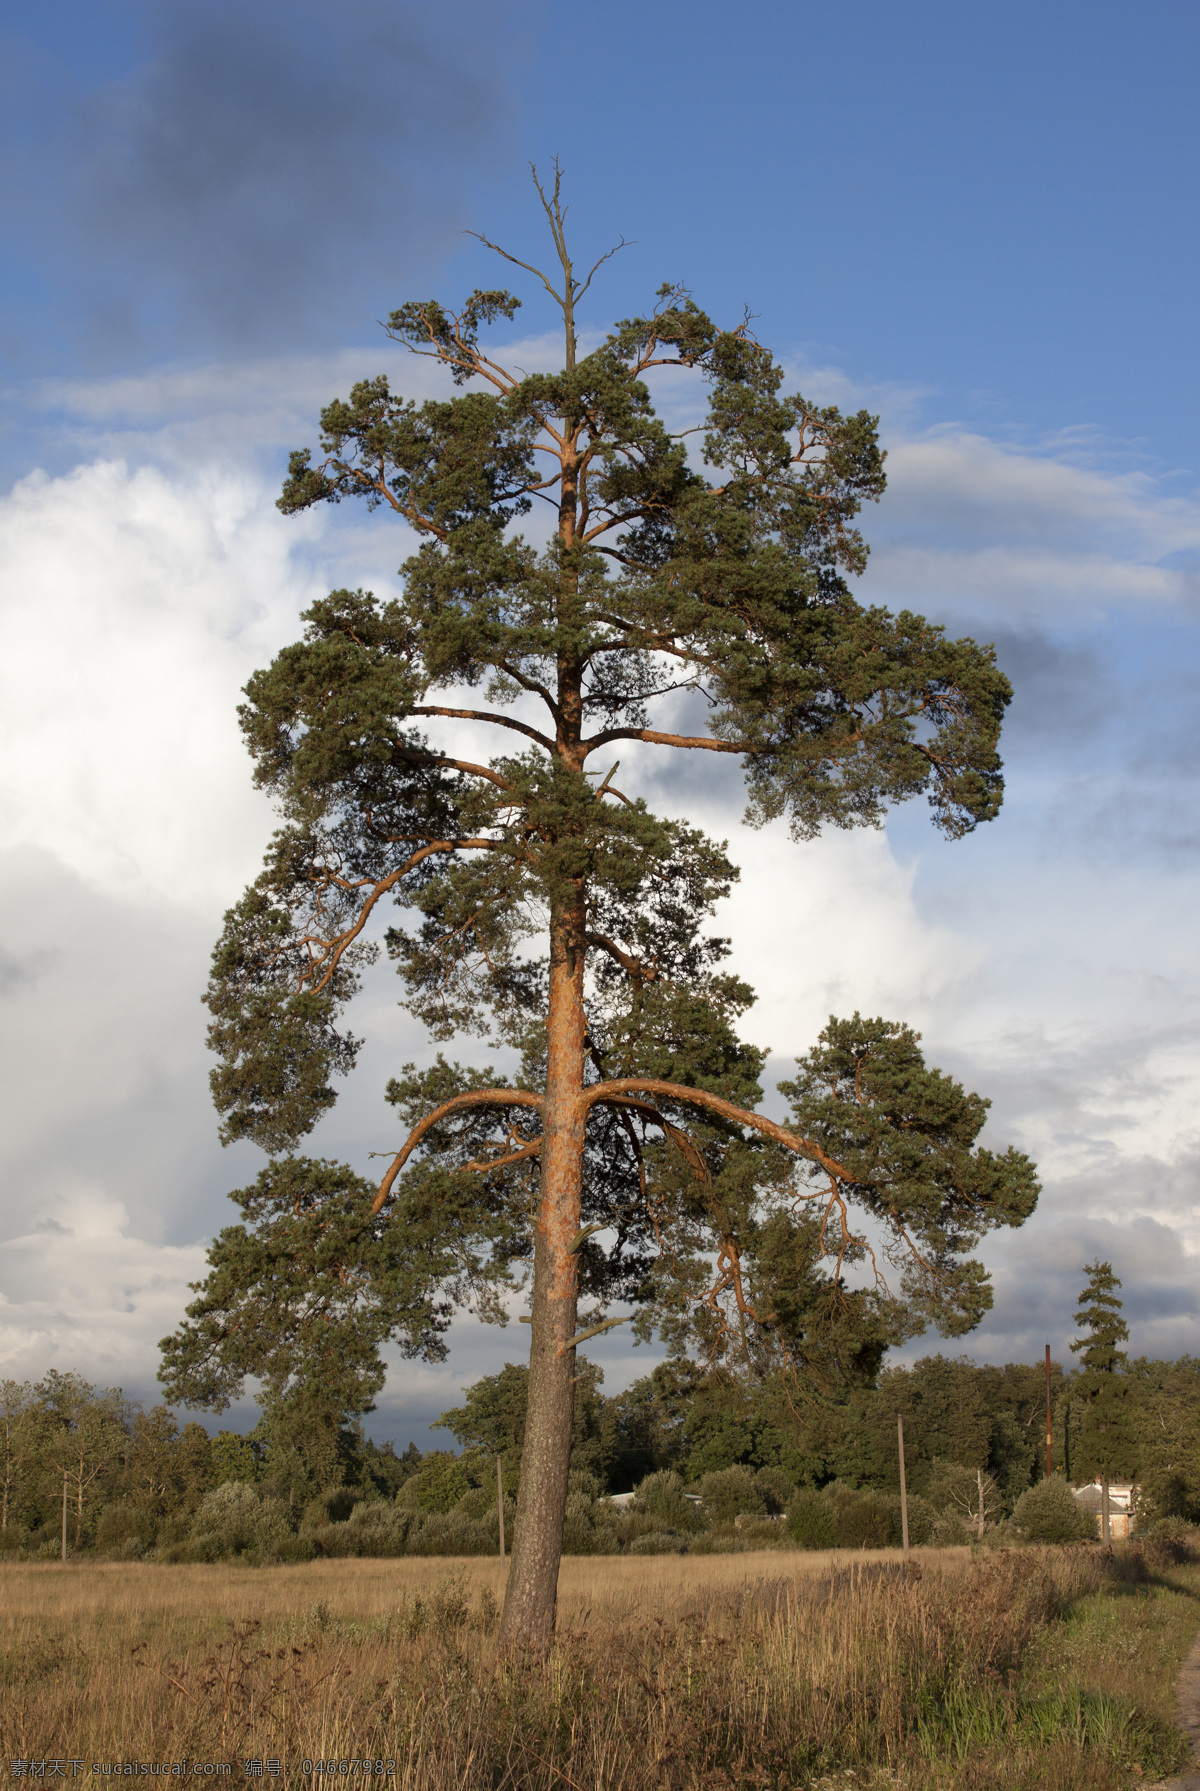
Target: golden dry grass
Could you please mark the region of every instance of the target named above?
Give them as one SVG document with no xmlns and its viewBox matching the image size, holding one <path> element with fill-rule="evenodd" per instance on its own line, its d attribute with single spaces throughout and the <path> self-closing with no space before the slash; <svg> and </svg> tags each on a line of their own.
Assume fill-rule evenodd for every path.
<svg viewBox="0 0 1200 1791">
<path fill-rule="evenodd" d="M 731 1556 L 566 1559 L 560 1584 L 559 1640 L 548 1661 L 513 1661 L 497 1649 L 495 1617 L 504 1570 L 493 1560 L 330 1560 L 289 1567 L 16 1564 L 0 1567 L 0 1754 L 6 1759 L 231 1762 L 278 1757 L 303 1784 L 303 1761 L 393 1760 L 387 1784 L 421 1791 L 714 1791 L 720 1787 L 839 1785 L 1039 1787 L 1081 1791 L 1127 1783 L 1139 1745 L 1147 1768 L 1167 1756 L 1149 1729 L 1125 1733 L 1115 1704 L 1101 1733 L 1031 1738 L 1013 1695 L 1014 1679 L 1056 1616 L 1103 1591 L 1105 1569 L 1094 1552 L 1027 1551 L 982 1558 L 964 1551 L 917 1556 L 908 1575 L 896 1555 L 761 1553 Z M 991 1739 L 960 1745 L 964 1714 L 987 1711 Z"/>
<path fill-rule="evenodd" d="M 82 1639 L 118 1621 L 139 1639 L 196 1625 L 200 1632 L 231 1621 L 259 1620 L 288 1636 L 319 1599 L 337 1620 L 372 1623 L 394 1616 L 402 1598 L 427 1597 L 449 1574 L 469 1588 L 475 1600 L 486 1587 L 501 1602 L 507 1568 L 496 1559 L 385 1558 L 324 1560 L 289 1566 L 253 1568 L 232 1564 L 174 1565 L 85 1561 L 0 1565 L 1 1639 L 29 1622 L 60 1624 Z M 900 1550 L 799 1552 L 794 1550 L 706 1556 L 565 1557 L 559 1583 L 559 1620 L 574 1626 L 585 1612 L 605 1612 L 615 1620 L 651 1605 L 659 1614 L 698 1595 L 737 1592 L 764 1582 L 820 1580 L 863 1561 L 872 1571 L 902 1562 Z M 942 1572 L 970 1563 L 969 1549 L 912 1551 L 912 1560 Z"/>
</svg>

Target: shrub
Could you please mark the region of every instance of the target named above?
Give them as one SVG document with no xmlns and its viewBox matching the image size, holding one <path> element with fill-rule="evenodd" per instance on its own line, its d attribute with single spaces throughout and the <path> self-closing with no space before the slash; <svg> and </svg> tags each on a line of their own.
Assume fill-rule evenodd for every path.
<svg viewBox="0 0 1200 1791">
<path fill-rule="evenodd" d="M 657 1531 L 677 1531 L 683 1534 L 703 1528 L 703 1518 L 692 1503 L 684 1495 L 684 1484 L 680 1476 L 672 1471 L 660 1471 L 645 1478 L 636 1489 L 635 1505 L 636 1513 L 654 1520 Z"/>
<path fill-rule="evenodd" d="M 629 1544 L 629 1554 L 644 1555 L 681 1554 L 687 1552 L 688 1545 L 685 1539 L 676 1533 L 668 1531 L 653 1531 L 636 1538 Z"/>
<path fill-rule="evenodd" d="M 712 1523 L 729 1523 L 741 1515 L 766 1515 L 767 1500 L 757 1478 L 749 1468 L 739 1465 L 721 1471 L 705 1474 L 698 1483 L 696 1490 L 701 1495 L 705 1517 Z"/>
<path fill-rule="evenodd" d="M 449 1451 L 431 1451 L 424 1456 L 421 1469 L 404 1483 L 398 1495 L 398 1502 L 404 1506 L 442 1514 L 451 1513 L 477 1481 L 478 1457 L 469 1454 L 457 1455 Z"/>
<path fill-rule="evenodd" d="M 827 1549 L 835 1546 L 836 1512 L 832 1499 L 813 1488 L 798 1489 L 789 1505 L 787 1513 L 787 1528 L 792 1539 L 800 1549 L 812 1550 Z"/>
<path fill-rule="evenodd" d="M 795 1484 L 782 1469 L 774 1467 L 764 1467 L 759 1469 L 755 1477 L 756 1483 L 765 1500 L 767 1510 L 772 1514 L 779 1514 L 786 1511 L 797 1489 Z"/>
<path fill-rule="evenodd" d="M 214 1561 L 224 1556 L 239 1554 L 254 1545 L 254 1523 L 260 1513 L 260 1501 L 254 1488 L 245 1482 L 231 1479 L 224 1482 L 206 1494 L 193 1520 L 188 1552 L 193 1560 Z"/>
<path fill-rule="evenodd" d="M 454 1513 L 457 1517 L 471 1521 L 486 1520 L 495 1514 L 497 1494 L 494 1478 L 490 1483 L 471 1488 L 458 1502 L 454 1508 Z"/>
<path fill-rule="evenodd" d="M 882 1548 L 896 1545 L 900 1538 L 899 1501 L 895 1500 L 895 1510 L 889 1498 L 874 1492 L 864 1491 L 839 1498 L 836 1507 L 835 1537 L 838 1548 Z"/>
<path fill-rule="evenodd" d="M 1021 1495 L 1013 1512 L 1013 1525 L 1026 1540 L 1042 1543 L 1065 1543 L 1090 1539 L 1095 1536 L 1094 1517 L 1080 1506 L 1064 1480 L 1056 1477 L 1038 1482 Z"/>
<path fill-rule="evenodd" d="M 938 1519 L 938 1513 L 927 1500 L 918 1495 L 909 1495 L 908 1500 L 908 1517 L 909 1539 L 912 1546 L 924 1546 L 932 1543 Z M 898 1496 L 894 1501 L 897 1514 L 896 1525 L 900 1524 Z"/>
<path fill-rule="evenodd" d="M 598 1501 L 584 1490 L 574 1490 L 568 1493 L 562 1552 L 571 1555 L 606 1555 L 618 1553 L 620 1547 L 613 1509 L 606 1501 Z"/>
<path fill-rule="evenodd" d="M 309 1559 L 313 1551 L 309 1538 L 299 1538 L 292 1528 L 286 1507 L 279 1500 L 263 1499 L 251 1525 L 250 1557 L 256 1564 Z"/>
<path fill-rule="evenodd" d="M 105 1507 L 100 1516 L 95 1533 L 95 1545 L 98 1550 L 122 1559 L 137 1558 L 156 1542 L 158 1526 L 154 1515 L 144 1508 L 121 1500 Z"/>
<path fill-rule="evenodd" d="M 352 1489 L 344 1487 L 333 1487 L 325 1490 L 307 1505 L 303 1514 L 302 1527 L 316 1529 L 327 1524 L 346 1522 L 359 1499 Z"/>
</svg>

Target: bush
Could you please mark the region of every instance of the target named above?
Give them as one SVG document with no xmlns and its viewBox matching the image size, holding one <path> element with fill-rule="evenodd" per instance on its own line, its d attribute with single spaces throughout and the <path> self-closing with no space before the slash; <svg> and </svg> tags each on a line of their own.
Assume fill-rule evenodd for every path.
<svg viewBox="0 0 1200 1791">
<path fill-rule="evenodd" d="M 908 1500 L 908 1523 L 910 1544 L 915 1547 L 932 1543 L 938 1519 L 938 1513 L 928 1501 L 918 1495 L 909 1495 Z M 898 1496 L 894 1501 L 897 1514 L 896 1523 L 900 1524 Z"/>
<path fill-rule="evenodd" d="M 255 1521 L 260 1513 L 260 1501 L 254 1488 L 245 1482 L 231 1479 L 224 1482 L 205 1495 L 193 1521 L 188 1550 L 191 1559 L 199 1561 L 214 1561 L 222 1557 L 242 1553 L 253 1545 Z"/>
<path fill-rule="evenodd" d="M 899 1500 L 894 1502 L 875 1492 L 863 1491 L 839 1498 L 836 1505 L 835 1539 L 838 1548 L 883 1548 L 896 1545 L 900 1539 Z"/>
<path fill-rule="evenodd" d="M 571 1555 L 608 1555 L 618 1553 L 620 1548 L 614 1508 L 605 1501 L 598 1501 L 591 1491 L 581 1487 L 568 1492 L 563 1540 L 563 1553 Z"/>
<path fill-rule="evenodd" d="M 449 1451 L 431 1451 L 424 1455 L 421 1470 L 404 1482 L 397 1499 L 402 1506 L 443 1514 L 451 1513 L 478 1480 L 479 1457 L 469 1454 L 457 1455 Z"/>
<path fill-rule="evenodd" d="M 243 1481 L 228 1480 L 206 1494 L 193 1520 L 190 1536 L 182 1551 L 188 1559 L 207 1562 L 243 1555 L 257 1564 L 286 1560 L 305 1560 L 313 1554 L 310 1535 L 295 1536 L 286 1508 L 278 1499 L 260 1499 L 254 1488 Z"/>
<path fill-rule="evenodd" d="M 930 1539 L 931 1545 L 935 1547 L 950 1547 L 967 1545 L 975 1539 L 974 1534 L 963 1518 L 953 1513 L 949 1513 L 937 1518 Z"/>
<path fill-rule="evenodd" d="M 766 1515 L 767 1499 L 753 1472 L 745 1466 L 735 1466 L 724 1470 L 705 1474 L 695 1488 L 702 1498 L 705 1517 L 713 1524 L 729 1523 L 741 1515 Z"/>
<path fill-rule="evenodd" d="M 688 1533 L 703 1528 L 704 1519 L 684 1494 L 684 1483 L 679 1475 L 672 1471 L 660 1471 L 645 1478 L 637 1488 L 634 1504 L 636 1513 L 654 1521 L 656 1531 L 673 1531 Z"/>
<path fill-rule="evenodd" d="M 836 1510 L 831 1498 L 812 1488 L 804 1488 L 797 1491 L 788 1508 L 786 1521 L 789 1534 L 799 1548 L 807 1550 L 829 1549 L 835 1546 Z"/>
<path fill-rule="evenodd" d="M 774 1515 L 786 1512 L 797 1489 L 795 1484 L 782 1469 L 774 1467 L 764 1467 L 759 1469 L 755 1477 L 757 1485 L 764 1498 L 768 1512 Z"/>
<path fill-rule="evenodd" d="M 358 1496 L 351 1488 L 341 1487 L 327 1488 L 306 1506 L 302 1520 L 302 1527 L 314 1530 L 328 1524 L 345 1522 L 350 1516 L 358 1500 Z"/>
<path fill-rule="evenodd" d="M 628 1550 L 629 1554 L 646 1555 L 681 1554 L 687 1552 L 688 1545 L 686 1540 L 676 1533 L 668 1531 L 653 1531 L 635 1538 L 630 1544 Z"/>
<path fill-rule="evenodd" d="M 1013 1512 L 1013 1525 L 1025 1540 L 1041 1543 L 1064 1543 L 1093 1539 L 1096 1533 L 1093 1516 L 1080 1506 L 1064 1480 L 1057 1477 L 1035 1484 L 1022 1494 Z"/>
<path fill-rule="evenodd" d="M 97 1550 L 121 1559 L 136 1559 L 156 1542 L 158 1526 L 153 1514 L 143 1508 L 121 1500 L 104 1508 L 98 1522 L 94 1539 Z"/>
<path fill-rule="evenodd" d="M 249 1558 L 256 1564 L 309 1559 L 314 1551 L 308 1537 L 301 1538 L 293 1531 L 286 1507 L 278 1500 L 268 1498 L 263 1500 L 252 1522 Z"/>
</svg>

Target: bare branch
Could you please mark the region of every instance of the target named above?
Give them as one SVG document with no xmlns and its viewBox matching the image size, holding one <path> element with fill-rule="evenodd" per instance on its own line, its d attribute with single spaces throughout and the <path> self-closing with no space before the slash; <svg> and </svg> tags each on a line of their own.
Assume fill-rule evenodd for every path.
<svg viewBox="0 0 1200 1791">
<path fill-rule="evenodd" d="M 581 743 L 588 752 L 617 740 L 628 739 L 678 748 L 695 749 L 737 754 L 753 753 L 756 749 L 748 742 L 724 742 L 707 736 L 693 737 L 681 736 L 649 729 L 613 728 L 589 737 Z"/>
<path fill-rule="evenodd" d="M 411 709 L 410 714 L 475 720 L 507 728 L 520 733 L 540 744 L 548 751 L 553 751 L 554 743 L 550 738 L 531 726 L 512 718 L 491 712 L 429 705 L 422 705 Z"/>
</svg>

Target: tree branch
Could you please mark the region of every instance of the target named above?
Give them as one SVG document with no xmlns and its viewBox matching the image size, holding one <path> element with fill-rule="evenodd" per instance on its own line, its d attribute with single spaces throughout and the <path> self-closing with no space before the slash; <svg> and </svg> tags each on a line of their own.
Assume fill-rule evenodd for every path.
<svg viewBox="0 0 1200 1791">
<path fill-rule="evenodd" d="M 814 1143 L 758 1114 L 743 1108 L 705 1090 L 654 1078 L 625 1077 L 601 1083 L 583 1091 L 581 1099 L 585 1113 L 593 1104 L 612 1102 L 614 1097 L 640 1092 L 707 1109 L 736 1124 L 756 1129 L 776 1143 L 819 1164 L 840 1181 L 854 1183 L 855 1177 Z"/>
<path fill-rule="evenodd" d="M 423 846 L 411 855 L 404 863 L 377 883 L 365 901 L 356 923 L 331 944 L 324 942 L 326 951 L 318 957 L 318 965 L 331 953 L 327 966 L 319 982 L 312 985 L 312 993 L 320 993 L 327 987 L 336 970 L 341 957 L 361 932 L 376 903 L 406 875 L 426 858 L 435 853 L 451 854 L 463 848 L 489 847 L 495 843 L 487 840 L 438 840 Z M 328 880 L 345 886 L 344 880 L 331 875 Z"/>
<path fill-rule="evenodd" d="M 482 777 L 508 793 L 512 794 L 512 784 L 500 774 L 489 768 L 471 762 L 440 755 L 420 753 L 395 745 L 392 749 L 395 756 L 408 763 L 443 767 Z"/>
<path fill-rule="evenodd" d="M 541 745 L 548 751 L 554 751 L 554 741 L 531 726 L 517 720 L 490 712 L 430 705 L 422 705 L 411 709 L 410 714 L 474 720 L 501 726 L 523 734 Z"/>
<path fill-rule="evenodd" d="M 603 731 L 584 740 L 582 744 L 589 753 L 603 745 L 619 740 L 626 739 L 681 748 L 706 750 L 737 754 L 752 753 L 755 749 L 747 742 L 726 742 L 707 737 L 687 737 L 648 729 L 616 728 Z"/>
<path fill-rule="evenodd" d="M 483 1106 L 523 1106 L 542 1110 L 543 1097 L 529 1091 L 508 1089 L 470 1091 L 450 1098 L 437 1106 L 418 1123 L 394 1159 L 383 1179 L 371 1207 L 372 1215 L 378 1214 L 386 1204 L 397 1176 L 414 1150 L 432 1128 L 453 1112 L 467 1108 Z"/>
</svg>

